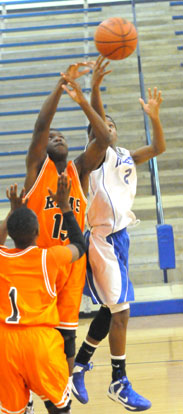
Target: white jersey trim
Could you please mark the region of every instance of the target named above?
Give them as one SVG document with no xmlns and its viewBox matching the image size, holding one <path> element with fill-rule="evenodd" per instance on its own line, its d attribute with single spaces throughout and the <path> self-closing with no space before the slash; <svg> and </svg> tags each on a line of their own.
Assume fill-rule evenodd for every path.
<svg viewBox="0 0 183 414">
<path fill-rule="evenodd" d="M 47 250 L 45 249 L 43 249 L 42 254 L 42 267 L 44 278 L 45 283 L 47 291 L 48 291 L 49 295 L 53 298 L 57 296 L 55 292 L 52 290 L 49 279 L 47 270 L 46 261 Z"/>
<path fill-rule="evenodd" d="M 4 413 L 11 414 L 23 414 L 25 412 L 26 406 L 18 411 L 11 411 L 6 409 L 2 406 L 1 405 L 1 410 L 2 414 Z"/>
<path fill-rule="evenodd" d="M 0 255 L 2 255 L 2 256 L 11 258 L 12 256 L 12 258 L 15 257 L 21 256 L 25 254 L 26 254 L 33 249 L 38 248 L 38 246 L 31 246 L 19 252 L 15 253 L 9 253 L 0 249 Z"/>
</svg>

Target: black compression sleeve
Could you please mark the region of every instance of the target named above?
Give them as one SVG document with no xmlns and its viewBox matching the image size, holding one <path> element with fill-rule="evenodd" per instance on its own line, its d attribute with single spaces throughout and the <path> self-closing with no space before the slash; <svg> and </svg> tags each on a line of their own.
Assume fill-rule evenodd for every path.
<svg viewBox="0 0 183 414">
<path fill-rule="evenodd" d="M 68 233 L 68 236 L 70 240 L 70 243 L 75 245 L 78 248 L 79 252 L 79 257 L 81 257 L 86 251 L 86 245 L 84 237 L 82 232 L 76 220 L 72 211 L 70 211 L 63 214 L 64 222 L 65 227 Z"/>
</svg>

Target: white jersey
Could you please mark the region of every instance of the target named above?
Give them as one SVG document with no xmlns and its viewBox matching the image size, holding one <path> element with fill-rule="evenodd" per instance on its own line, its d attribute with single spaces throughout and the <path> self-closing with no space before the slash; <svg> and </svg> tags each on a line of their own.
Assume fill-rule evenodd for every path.
<svg viewBox="0 0 183 414">
<path fill-rule="evenodd" d="M 107 148 L 105 160 L 99 168 L 93 171 L 90 175 L 89 204 L 87 217 L 89 226 L 92 232 L 96 232 L 104 236 L 117 232 L 128 226 L 136 223 L 136 218 L 134 214 L 131 210 L 136 192 L 137 181 L 136 168 L 129 151 L 123 148 L 116 147 L 116 152 L 113 148 L 109 147 Z"/>
</svg>

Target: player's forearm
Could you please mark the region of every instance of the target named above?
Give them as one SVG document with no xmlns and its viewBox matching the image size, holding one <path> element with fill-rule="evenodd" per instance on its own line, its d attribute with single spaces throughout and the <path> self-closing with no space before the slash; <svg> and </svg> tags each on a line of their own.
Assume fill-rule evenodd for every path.
<svg viewBox="0 0 183 414">
<path fill-rule="evenodd" d="M 34 132 L 36 135 L 36 132 L 49 128 L 56 111 L 59 101 L 63 92 L 62 85 L 65 84 L 65 80 L 62 78 L 60 78 L 55 88 L 51 94 L 48 97 L 44 103 L 41 109 L 36 122 L 35 125 Z"/>
<path fill-rule="evenodd" d="M 80 105 L 88 118 L 89 121 L 91 125 L 97 142 L 102 148 L 106 147 L 107 148 L 111 143 L 111 139 L 109 131 L 107 126 L 101 116 L 98 115 L 98 114 L 85 99 Z"/>
<path fill-rule="evenodd" d="M 152 145 L 154 149 L 155 153 L 155 155 L 157 155 L 164 152 L 166 149 L 166 144 L 163 130 L 159 117 L 155 119 L 151 119 L 152 126 L 153 130 L 153 136 Z"/>
<path fill-rule="evenodd" d="M 72 244 L 76 246 L 79 252 L 79 257 L 81 257 L 86 251 L 86 245 L 84 237 L 82 232 L 76 220 L 72 211 L 71 210 L 64 213 L 63 214 L 63 218 L 65 227 L 67 230 L 71 245 Z"/>
<path fill-rule="evenodd" d="M 95 110 L 98 114 L 98 116 L 99 114 L 104 121 L 105 119 L 105 113 L 103 105 L 101 96 L 100 87 L 98 86 L 94 86 L 92 87 L 91 100 L 91 105 Z"/>
<path fill-rule="evenodd" d="M 44 103 L 41 109 L 34 127 L 33 135 L 26 160 L 27 169 L 31 165 L 36 161 L 39 165 L 44 159 L 46 155 L 46 150 L 48 143 L 50 126 L 58 105 L 58 103 L 63 92 L 62 86 L 65 82 L 64 78 L 60 78 L 54 90 L 48 97 Z"/>
</svg>

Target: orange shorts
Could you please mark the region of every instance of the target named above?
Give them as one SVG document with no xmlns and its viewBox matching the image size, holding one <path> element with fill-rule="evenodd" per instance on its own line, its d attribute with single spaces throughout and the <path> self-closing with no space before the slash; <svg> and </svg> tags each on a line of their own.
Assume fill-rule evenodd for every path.
<svg viewBox="0 0 183 414">
<path fill-rule="evenodd" d="M 69 400 L 69 395 L 68 376 L 69 378 L 68 366 L 64 352 L 64 345 L 63 338 L 57 330 L 51 327 L 34 327 L 12 326 L 0 325 L 0 332 L 0 392 L 1 412 L 8 414 L 14 413 L 23 414 L 27 405 L 29 398 L 29 388 L 43 400 L 50 400 L 59 408 L 65 407 Z"/>
<path fill-rule="evenodd" d="M 62 284 L 62 280 L 66 279 L 62 277 L 60 280 L 58 276 L 56 286 L 57 292 L 57 304 L 59 315 L 60 321 L 59 328 L 68 329 L 77 329 L 78 326 L 79 312 L 81 302 L 82 294 L 85 282 L 86 272 L 86 255 L 83 255 L 81 258 L 68 267 L 65 267 L 65 271 L 68 272 L 69 270 L 69 276 L 64 286 Z"/>
</svg>

